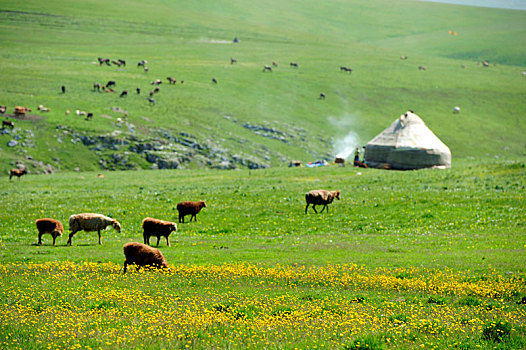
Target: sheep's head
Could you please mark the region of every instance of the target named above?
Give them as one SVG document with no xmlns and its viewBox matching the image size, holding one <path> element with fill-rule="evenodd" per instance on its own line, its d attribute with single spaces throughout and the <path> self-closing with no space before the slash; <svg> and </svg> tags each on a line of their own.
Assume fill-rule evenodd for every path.
<svg viewBox="0 0 526 350">
<path fill-rule="evenodd" d="M 120 223 L 117 220 L 113 220 L 112 222 L 112 226 L 116 231 L 120 233 L 121 231 L 121 227 Z"/>
<path fill-rule="evenodd" d="M 172 223 L 170 226 L 170 232 L 175 232 L 177 231 L 177 227 L 175 223 Z"/>
<path fill-rule="evenodd" d="M 340 199 L 340 191 L 334 191 L 335 195 L 335 199 L 336 197 L 339 201 Z"/>
<path fill-rule="evenodd" d="M 206 203 L 203 201 L 200 202 L 200 207 L 202 208 L 207 207 Z"/>
<path fill-rule="evenodd" d="M 53 233 L 54 236 L 57 237 L 62 236 L 63 233 L 59 230 L 54 230 Z"/>
</svg>

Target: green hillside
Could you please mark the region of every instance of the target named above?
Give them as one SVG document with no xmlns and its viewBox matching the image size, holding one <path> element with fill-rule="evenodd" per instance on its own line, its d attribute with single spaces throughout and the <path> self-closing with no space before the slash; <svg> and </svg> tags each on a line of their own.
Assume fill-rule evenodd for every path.
<svg viewBox="0 0 526 350">
<path fill-rule="evenodd" d="M 334 146 L 349 135 L 348 147 L 367 142 L 408 109 L 413 109 L 450 148 L 454 157 L 518 157 L 524 154 L 526 78 L 520 73 L 526 69 L 526 47 L 521 43 L 526 33 L 526 12 L 406 1 L 267 1 L 250 4 L 240 1 L 134 1 L 14 1 L 0 0 L 0 105 L 7 106 L 7 116 L 18 105 L 33 109 L 23 120 L 11 118 L 16 127 L 0 134 L 0 171 L 4 173 L 20 160 L 35 173 L 46 171 L 150 168 L 215 167 L 219 168 L 285 166 L 292 158 L 307 161 L 332 158 L 343 150 Z M 93 90 L 93 83 L 104 85 L 111 80 L 116 81 L 115 92 L 109 93 Z M 126 60 L 126 66 L 98 64 L 97 57 Z M 147 100 L 157 78 L 162 80 L 154 104 Z M 76 110 L 93 113 L 93 120 L 75 114 Z M 263 72 L 263 66 L 277 63 L 272 72 Z M 50 113 L 36 110 L 39 104 L 51 109 Z M 461 114 L 452 114 L 453 106 L 461 106 Z M 146 59 L 147 72 L 136 64 Z M 340 66 L 352 67 L 352 73 L 341 71 Z M 177 84 L 169 84 L 166 77 L 175 77 Z M 298 68 L 290 67 L 289 62 L 298 62 Z M 480 64 L 487 59 L 489 68 Z M 119 97 L 124 89 L 129 95 Z"/>
</svg>

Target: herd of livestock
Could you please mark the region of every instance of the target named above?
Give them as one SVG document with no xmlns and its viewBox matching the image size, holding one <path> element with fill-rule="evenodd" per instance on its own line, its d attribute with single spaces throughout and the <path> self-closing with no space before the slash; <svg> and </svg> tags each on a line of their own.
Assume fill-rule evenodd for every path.
<svg viewBox="0 0 526 350">
<path fill-rule="evenodd" d="M 157 237 L 157 247 L 162 237 L 166 239 L 167 246 L 170 246 L 169 237 L 171 233 L 177 231 L 177 223 L 147 217 L 142 220 L 143 236 L 143 243 L 135 242 L 126 243 L 123 248 L 126 260 L 124 264 L 124 273 L 129 265 L 134 265 L 138 268 L 145 266 L 151 266 L 159 268 L 167 266 L 166 260 L 159 250 L 150 246 L 150 237 Z M 98 244 L 102 244 L 101 231 L 110 226 L 118 232 L 121 233 L 121 225 L 117 220 L 101 214 L 90 213 L 70 215 L 68 223 L 70 232 L 67 245 L 71 246 L 73 237 L 78 231 L 98 232 Z M 305 196 L 306 201 L 305 214 L 311 204 L 313 211 L 317 214 L 316 205 L 323 205 L 321 212 L 325 210 L 329 211 L 328 205 L 332 203 L 335 198 L 340 199 L 340 191 L 314 190 L 308 192 Z M 47 233 L 52 236 L 54 246 L 56 242 L 56 238 L 62 236 L 64 229 L 63 224 L 59 220 L 48 218 L 36 219 L 36 225 L 38 232 L 38 245 L 42 245 L 42 236 Z M 208 205 L 203 201 L 184 201 L 177 204 L 177 208 L 179 216 L 179 223 L 184 223 L 185 216 L 190 215 L 190 221 L 197 221 L 196 215 Z"/>
</svg>

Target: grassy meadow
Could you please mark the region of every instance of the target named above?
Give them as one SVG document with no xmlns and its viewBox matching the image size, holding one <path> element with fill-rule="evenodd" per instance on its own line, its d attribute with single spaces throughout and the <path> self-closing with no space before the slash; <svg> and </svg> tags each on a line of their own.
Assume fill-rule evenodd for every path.
<svg viewBox="0 0 526 350">
<path fill-rule="evenodd" d="M 185 170 L 105 172 L 102 179 L 94 172 L 29 176 L 3 187 L 0 215 L 0 285 L 0 347 L 12 349 L 49 348 L 159 348 L 382 349 L 399 348 L 518 349 L 526 346 L 526 309 L 521 299 L 526 297 L 525 163 L 517 161 L 461 162 L 452 169 L 399 172 L 333 166 L 322 168 L 279 168 L 253 171 Z M 159 247 L 169 262 L 170 272 L 140 271 L 122 275 L 123 243 L 142 240 L 141 220 L 147 216 L 176 221 L 176 202 L 187 199 L 207 201 L 208 206 L 197 215 L 198 222 L 179 224 L 177 233 L 171 236 L 171 248 L 162 242 Z M 121 234 L 109 228 L 103 232 L 102 245 L 98 245 L 96 233 L 78 232 L 73 238 L 73 247 L 66 246 L 67 232 L 52 247 L 50 235 L 44 236 L 44 245 L 38 246 L 34 219 L 54 216 L 66 225 L 69 215 L 87 210 L 114 216 L 122 225 Z M 329 213 L 304 212 L 304 192 L 314 188 L 340 189 L 343 198 L 330 205 Z"/>
<path fill-rule="evenodd" d="M 0 132 L 0 261 L 0 349 L 526 349 L 526 163 L 524 159 L 526 46 L 521 44 L 526 32 L 526 12 L 461 6 L 405 0 L 266 1 L 248 4 L 242 1 L 85 0 L 79 1 L 0 0 L 0 105 L 32 107 L 30 118 L 11 118 L 16 128 Z M 453 152 L 452 169 L 398 172 L 348 167 L 288 168 L 290 160 L 329 160 L 349 146 L 365 144 L 407 110 L 413 109 Z M 176 204 L 183 200 L 204 200 L 207 204 L 194 222 L 180 223 L 169 248 L 162 241 L 159 247 L 169 263 L 170 271 L 131 270 L 123 275 L 123 243 L 142 240 L 141 220 L 146 217 L 177 221 Z M 96 233 L 78 232 L 67 247 L 69 215 L 94 211 L 119 220 L 123 231 L 105 230 L 98 246 Z M 319 188 L 340 190 L 342 198 L 321 214 L 305 213 L 305 192 Z M 61 220 L 66 231 L 54 247 L 48 234 L 38 247 L 35 219 L 49 217 Z M 182 165 L 177 170 L 152 170 L 146 153 L 133 151 L 144 146 L 153 148 L 151 156 L 174 155 Z M 26 164 L 31 174 L 9 181 L 5 173 L 19 162 Z M 116 80 L 115 93 L 96 92 L 92 84 Z M 163 80 L 153 105 L 146 99 L 155 79 Z M 126 60 L 127 66 L 98 65 L 97 57 Z M 234 160 L 237 170 L 212 169 L 225 160 Z M 76 115 L 75 110 L 93 112 L 93 121 Z M 259 170 L 247 170 L 247 162 L 269 166 Z M 136 64 L 147 59 L 148 72 Z M 178 84 L 168 85 L 167 76 L 175 77 Z M 341 65 L 353 68 L 352 74 L 340 70 Z M 272 73 L 262 70 L 275 61 Z M 38 112 L 40 103 L 52 111 Z M 172 145 L 177 138 L 187 143 Z"/>
</svg>

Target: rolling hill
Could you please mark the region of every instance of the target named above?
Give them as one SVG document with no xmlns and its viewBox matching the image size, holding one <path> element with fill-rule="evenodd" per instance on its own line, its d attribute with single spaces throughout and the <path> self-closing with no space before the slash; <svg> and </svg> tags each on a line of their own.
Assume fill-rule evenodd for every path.
<svg viewBox="0 0 526 350">
<path fill-rule="evenodd" d="M 23 1 L 0 1 L 0 46 L 1 68 L 0 105 L 8 106 L 4 121 L 17 105 L 33 109 L 23 118 L 10 117 L 16 128 L 3 130 L 0 135 L 0 169 L 3 173 L 21 161 L 34 173 L 74 170 L 213 167 L 222 168 L 286 166 L 292 158 L 306 161 L 331 158 L 358 144 L 365 144 L 407 109 L 413 109 L 450 148 L 454 158 L 519 157 L 524 155 L 526 76 L 526 47 L 520 43 L 526 32 L 526 12 L 409 1 L 282 1 L 270 0 L 248 5 L 241 1 L 220 1 L 202 0 L 197 3 L 154 1 L 69 1 Z M 98 64 L 97 57 L 126 60 L 126 66 Z M 115 81 L 114 93 L 93 89 L 94 82 L 104 85 L 111 80 Z M 148 101 L 149 92 L 158 86 L 153 103 Z M 94 113 L 91 121 L 75 112 Z M 48 113 L 36 110 L 39 104 L 51 109 Z M 461 114 L 453 114 L 453 106 L 461 106 Z M 166 77 L 175 77 L 177 84 L 169 84 Z M 341 66 L 353 68 L 351 73 L 340 70 Z M 147 71 L 137 63 L 146 60 Z M 272 72 L 264 71 L 264 65 L 272 66 Z M 151 85 L 159 78 L 161 85 Z"/>
</svg>

